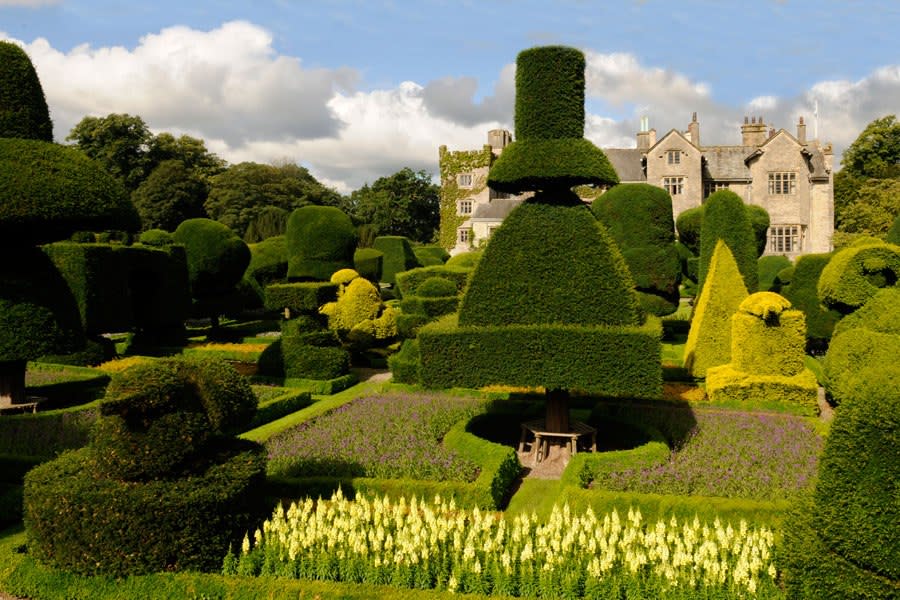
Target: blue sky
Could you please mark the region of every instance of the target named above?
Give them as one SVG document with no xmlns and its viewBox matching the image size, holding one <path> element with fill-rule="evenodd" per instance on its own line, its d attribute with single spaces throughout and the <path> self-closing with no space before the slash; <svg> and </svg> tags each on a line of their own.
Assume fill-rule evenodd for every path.
<svg viewBox="0 0 900 600">
<path fill-rule="evenodd" d="M 0 0 L 0 36 L 21 42 L 34 60 L 46 92 L 59 141 L 82 116 L 126 112 L 143 116 L 153 130 L 196 135 L 229 161 L 297 161 L 343 192 L 405 166 L 436 171 L 437 147 L 445 143 L 452 149 L 480 147 L 490 127 L 512 127 L 513 74 L 516 52 L 535 45 L 564 44 L 581 48 L 588 55 L 587 136 L 600 146 L 633 146 L 633 135 L 642 114 L 660 131 L 685 128 L 693 111 L 698 111 L 704 143 L 737 143 L 743 115 L 760 115 L 774 127 L 792 130 L 799 114 L 812 123 L 813 106 L 818 102 L 820 139 L 833 142 L 838 155 L 871 119 L 900 112 L 900 5 L 896 0 L 821 1 L 563 1 L 503 0 L 453 1 L 183 1 L 127 2 L 76 0 Z"/>
</svg>

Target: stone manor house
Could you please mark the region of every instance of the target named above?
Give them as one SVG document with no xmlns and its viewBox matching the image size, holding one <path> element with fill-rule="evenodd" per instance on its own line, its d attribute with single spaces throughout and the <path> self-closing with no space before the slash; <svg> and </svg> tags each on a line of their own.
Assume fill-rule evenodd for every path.
<svg viewBox="0 0 900 600">
<path fill-rule="evenodd" d="M 744 202 L 759 205 L 768 211 L 771 223 L 766 254 L 787 256 L 792 259 L 802 254 L 827 252 L 832 249 L 833 217 L 833 153 L 831 144 L 807 139 L 807 127 L 801 116 L 794 134 L 769 127 L 761 117 L 745 118 L 741 130 L 741 145 L 702 145 L 700 135 L 700 126 L 695 112 L 686 131 L 671 130 L 660 137 L 643 118 L 635 149 L 603 148 L 622 183 L 646 182 L 664 188 L 671 194 L 674 217 L 686 209 L 699 206 L 716 190 L 729 189 L 741 196 Z M 470 250 L 484 243 L 503 220 L 525 198 L 497 192 L 486 187 L 487 174 L 493 161 L 513 139 L 506 130 L 490 130 L 487 144 L 477 151 L 449 151 L 442 145 L 439 150 L 441 181 L 441 244 L 454 254 Z M 582 196 L 587 203 L 604 191 L 585 188 Z"/>
</svg>

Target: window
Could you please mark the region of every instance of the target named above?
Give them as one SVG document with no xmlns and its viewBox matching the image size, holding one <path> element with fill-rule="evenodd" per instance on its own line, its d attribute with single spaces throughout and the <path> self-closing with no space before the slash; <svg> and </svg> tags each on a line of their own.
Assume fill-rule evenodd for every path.
<svg viewBox="0 0 900 600">
<path fill-rule="evenodd" d="M 791 195 L 796 194 L 796 173 L 792 172 L 775 172 L 768 174 L 768 193 L 771 195 Z"/>
<path fill-rule="evenodd" d="M 469 188 L 472 187 L 473 181 L 473 175 L 470 173 L 466 173 L 462 174 L 459 174 L 457 178 L 458 183 L 459 187 Z"/>
<path fill-rule="evenodd" d="M 458 241 L 461 243 L 465 243 L 469 242 L 469 237 L 470 229 L 458 229 Z"/>
<path fill-rule="evenodd" d="M 777 225 L 769 227 L 768 240 L 768 253 L 775 254 L 796 253 L 802 251 L 803 239 L 803 227 L 799 225 Z"/>
<path fill-rule="evenodd" d="M 704 182 L 704 190 L 703 197 L 704 199 L 708 198 L 711 194 L 717 191 L 729 188 L 729 184 L 720 182 Z"/>
<path fill-rule="evenodd" d="M 680 164 L 680 160 L 681 152 L 678 150 L 670 150 L 666 152 L 667 164 L 672 165 L 676 165 Z"/>
<path fill-rule="evenodd" d="M 471 200 L 461 200 L 459 203 L 459 215 L 467 215 L 472 213 L 473 203 Z"/>
<path fill-rule="evenodd" d="M 682 194 L 684 179 L 683 177 L 663 177 L 663 186 L 669 194 L 673 196 Z"/>
</svg>

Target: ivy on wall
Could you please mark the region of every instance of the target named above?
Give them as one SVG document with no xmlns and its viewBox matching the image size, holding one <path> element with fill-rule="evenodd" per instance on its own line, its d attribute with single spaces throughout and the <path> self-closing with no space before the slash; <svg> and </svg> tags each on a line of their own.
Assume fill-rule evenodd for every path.
<svg viewBox="0 0 900 600">
<path fill-rule="evenodd" d="M 466 197 L 475 195 L 482 191 L 486 185 L 486 179 L 477 178 L 473 188 L 459 188 L 457 180 L 457 174 L 473 171 L 478 168 L 489 167 L 494 159 L 490 145 L 484 145 L 481 150 L 461 151 L 448 151 L 445 146 L 441 146 L 440 151 L 439 162 L 441 181 L 440 204 L 440 227 L 439 242 L 442 247 L 450 251 L 456 244 L 457 228 L 469 217 L 457 215 L 457 202 Z"/>
</svg>

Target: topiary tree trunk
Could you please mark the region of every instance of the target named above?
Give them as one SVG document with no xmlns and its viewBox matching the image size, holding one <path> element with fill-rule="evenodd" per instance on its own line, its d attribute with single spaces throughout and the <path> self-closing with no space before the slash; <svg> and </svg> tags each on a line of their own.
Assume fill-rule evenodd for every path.
<svg viewBox="0 0 900 600">
<path fill-rule="evenodd" d="M 549 432 L 563 433 L 569 431 L 569 401 L 570 395 L 567 390 L 559 389 L 547 390 L 546 395 L 545 429 Z"/>
<path fill-rule="evenodd" d="M 16 360 L 12 361 L 0 361 L 0 407 L 23 403 L 25 400 L 25 381 L 26 361 L 22 360 Z"/>
</svg>

